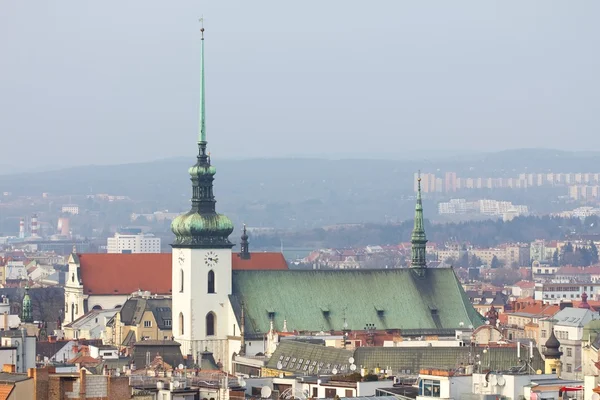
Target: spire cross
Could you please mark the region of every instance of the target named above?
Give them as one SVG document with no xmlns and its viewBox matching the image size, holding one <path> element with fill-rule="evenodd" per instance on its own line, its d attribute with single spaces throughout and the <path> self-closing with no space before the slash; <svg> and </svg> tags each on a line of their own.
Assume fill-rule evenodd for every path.
<svg viewBox="0 0 600 400">
<path fill-rule="evenodd" d="M 204 40 L 204 29 L 203 22 L 203 18 L 202 16 L 199 20 L 199 21 L 201 24 L 201 28 L 200 30 L 202 34 L 201 40 Z"/>
</svg>

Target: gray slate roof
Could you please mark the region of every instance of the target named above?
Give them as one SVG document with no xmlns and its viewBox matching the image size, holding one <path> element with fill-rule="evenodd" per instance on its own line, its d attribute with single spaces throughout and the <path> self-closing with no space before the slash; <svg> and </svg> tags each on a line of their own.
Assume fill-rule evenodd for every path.
<svg viewBox="0 0 600 400">
<path fill-rule="evenodd" d="M 485 352 L 483 347 L 361 347 L 353 351 L 300 342 L 282 341 L 265 367 L 300 374 L 315 374 L 316 370 L 304 370 L 304 366 L 309 359 L 309 365 L 322 365 L 319 372 L 324 373 L 330 372 L 335 365 L 340 373 L 348 373 L 350 367 L 349 358 L 354 357 L 354 363 L 358 368 L 362 366 L 369 369 L 379 367 L 383 369 L 392 369 L 393 373 L 417 374 L 421 368 L 446 368 L 450 369 L 468 366 L 477 360 L 481 360 L 482 369 L 506 371 L 519 365 L 515 348 L 490 348 Z M 535 370 L 544 368 L 544 362 L 538 350 L 534 347 L 534 357 L 532 365 Z M 298 369 L 299 360 L 302 360 L 302 368 Z M 292 368 L 289 363 L 295 358 Z M 280 361 L 282 368 L 277 368 Z"/>
<path fill-rule="evenodd" d="M 172 325 L 166 326 L 164 321 L 172 319 L 171 300 L 170 298 L 154 298 L 132 297 L 125 302 L 120 311 L 121 322 L 127 325 L 138 325 L 142 320 L 143 315 L 145 311 L 151 311 L 153 314 L 159 329 L 164 330 L 170 330 Z"/>
</svg>

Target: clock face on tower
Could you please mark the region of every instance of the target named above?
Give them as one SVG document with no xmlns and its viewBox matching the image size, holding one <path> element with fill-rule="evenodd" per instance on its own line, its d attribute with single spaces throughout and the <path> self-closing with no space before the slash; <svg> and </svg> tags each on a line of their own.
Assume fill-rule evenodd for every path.
<svg viewBox="0 0 600 400">
<path fill-rule="evenodd" d="M 205 258 L 205 264 L 209 267 L 214 267 L 218 262 L 218 255 L 212 251 L 210 251 L 206 253 Z"/>
<path fill-rule="evenodd" d="M 183 251 L 181 250 L 180 249 L 178 256 L 178 261 L 180 265 L 183 265 L 185 262 L 185 255 Z"/>
</svg>

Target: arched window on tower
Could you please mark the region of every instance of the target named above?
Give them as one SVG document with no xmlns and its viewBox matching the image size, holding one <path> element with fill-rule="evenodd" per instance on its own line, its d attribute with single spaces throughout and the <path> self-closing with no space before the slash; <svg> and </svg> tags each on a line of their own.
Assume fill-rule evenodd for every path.
<svg viewBox="0 0 600 400">
<path fill-rule="evenodd" d="M 180 312 L 179 317 L 179 334 L 182 335 L 184 334 L 184 318 L 183 313 Z"/>
<path fill-rule="evenodd" d="M 208 273 L 208 293 L 215 293 L 215 275 L 213 270 L 210 270 Z"/>
<path fill-rule="evenodd" d="M 206 317 L 206 336 L 215 336 L 216 334 L 216 317 L 214 313 L 213 312 L 209 312 Z"/>
<path fill-rule="evenodd" d="M 183 269 L 180 269 L 180 290 L 178 291 L 183 292 L 184 290 L 184 273 Z"/>
</svg>

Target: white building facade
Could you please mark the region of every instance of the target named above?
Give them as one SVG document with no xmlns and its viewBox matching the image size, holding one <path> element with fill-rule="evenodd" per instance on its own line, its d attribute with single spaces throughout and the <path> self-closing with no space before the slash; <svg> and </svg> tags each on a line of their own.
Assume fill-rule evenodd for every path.
<svg viewBox="0 0 600 400">
<path fill-rule="evenodd" d="M 107 239 L 107 253 L 159 253 L 161 250 L 161 239 L 151 234 L 136 233 L 132 234 L 126 233 L 115 233 L 114 237 Z"/>
</svg>

